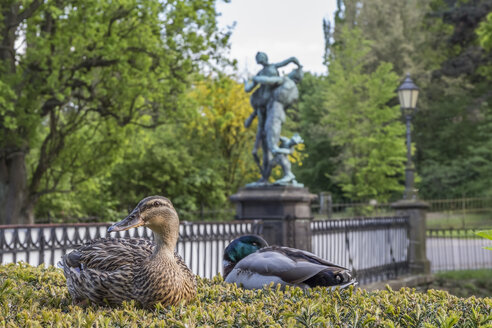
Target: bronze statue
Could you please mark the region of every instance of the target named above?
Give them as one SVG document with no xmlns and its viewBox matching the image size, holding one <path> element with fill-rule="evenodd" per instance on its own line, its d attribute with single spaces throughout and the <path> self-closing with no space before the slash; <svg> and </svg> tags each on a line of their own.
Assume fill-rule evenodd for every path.
<svg viewBox="0 0 492 328">
<path fill-rule="evenodd" d="M 286 164 L 288 160 L 287 156 L 293 151 L 293 146 L 304 141 L 298 135 L 292 138 L 297 141 L 293 143 L 284 142 L 280 145 L 281 139 L 280 135 L 282 123 L 285 121 L 285 110 L 295 102 L 298 98 L 298 90 L 296 84 L 303 78 L 302 67 L 296 58 L 292 57 L 276 64 L 269 64 L 266 54 L 258 52 L 256 56 L 257 63 L 263 65 L 263 69 L 249 82 L 245 82 L 245 91 L 250 92 L 256 85 L 261 85 L 251 96 L 251 105 L 255 109 L 245 122 L 245 126 L 249 127 L 254 118 L 258 116 L 258 125 L 255 143 L 253 149 L 253 156 L 260 170 L 262 176 L 260 180 L 248 185 L 253 186 L 268 184 L 269 177 L 274 166 L 281 165 L 284 172 L 284 177 L 276 182 L 278 184 L 291 184 L 298 185 L 293 174 L 290 170 L 290 163 Z M 293 70 L 290 74 L 282 77 L 278 76 L 278 67 L 282 67 L 292 62 L 296 64 L 299 68 Z M 260 145 L 262 147 L 263 155 L 263 161 L 261 164 L 257 154 Z"/>
</svg>

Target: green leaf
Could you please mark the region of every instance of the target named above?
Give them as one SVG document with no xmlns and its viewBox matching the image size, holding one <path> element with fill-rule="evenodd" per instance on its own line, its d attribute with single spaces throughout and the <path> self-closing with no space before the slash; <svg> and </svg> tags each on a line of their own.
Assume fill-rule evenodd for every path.
<svg viewBox="0 0 492 328">
<path fill-rule="evenodd" d="M 488 239 L 491 240 L 492 240 L 492 230 L 483 230 L 485 231 L 480 231 L 476 232 L 477 235 Z"/>
</svg>

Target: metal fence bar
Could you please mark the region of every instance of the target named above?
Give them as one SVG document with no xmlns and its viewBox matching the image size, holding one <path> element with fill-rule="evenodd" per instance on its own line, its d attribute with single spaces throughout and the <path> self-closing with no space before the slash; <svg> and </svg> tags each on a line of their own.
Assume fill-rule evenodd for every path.
<svg viewBox="0 0 492 328">
<path fill-rule="evenodd" d="M 427 252 L 427 256 L 431 263 L 431 272 L 472 269 L 492 268 L 492 251 L 482 248 L 491 244 L 489 240 L 479 237 L 474 233 L 479 229 L 427 229 L 427 243 L 426 248 Z"/>
<path fill-rule="evenodd" d="M 408 217 L 375 217 L 373 218 L 358 218 L 339 220 L 311 221 L 313 253 L 325 259 L 350 268 L 354 270 L 362 284 L 392 278 L 408 272 L 408 260 L 407 256 L 408 242 Z M 84 242 L 106 236 L 109 223 L 93 224 L 59 224 L 0 226 L 0 262 L 4 264 L 21 260 L 36 266 L 43 263 L 53 265 L 57 263 L 61 256 Z M 182 222 L 176 250 L 184 259 L 193 272 L 205 277 L 211 277 L 222 271 L 222 252 L 231 240 L 241 235 L 254 233 L 261 235 L 263 226 L 261 221 L 230 221 L 228 222 Z M 481 248 L 490 244 L 487 240 L 474 235 L 474 229 L 434 229 L 427 232 L 427 252 L 433 272 L 460 269 L 492 268 L 492 252 Z M 138 237 L 152 239 L 152 233 L 148 229 L 141 227 L 121 233 L 116 233 L 116 237 Z"/>
<path fill-rule="evenodd" d="M 53 224 L 0 226 L 0 264 L 23 261 L 36 266 L 42 264 L 55 265 L 63 255 L 80 245 L 88 241 L 107 236 L 107 228 L 111 225 L 108 223 L 89 223 L 85 224 Z M 231 222 L 183 222 L 180 226 L 179 238 L 176 250 L 183 258 L 192 271 L 202 276 L 210 278 L 222 272 L 222 257 L 225 246 L 236 237 L 250 233 L 262 234 L 262 225 L 260 221 L 233 221 Z M 142 227 L 115 234 L 115 237 L 132 238 L 142 238 L 153 239 L 152 233 L 148 229 Z"/>
<path fill-rule="evenodd" d="M 313 252 L 330 261 L 350 268 L 355 271 L 358 279 L 361 284 L 385 280 L 399 276 L 408 272 L 408 260 L 407 251 L 409 243 L 408 236 L 408 217 L 374 217 L 372 218 L 357 218 L 338 220 L 316 220 L 311 223 Z"/>
</svg>

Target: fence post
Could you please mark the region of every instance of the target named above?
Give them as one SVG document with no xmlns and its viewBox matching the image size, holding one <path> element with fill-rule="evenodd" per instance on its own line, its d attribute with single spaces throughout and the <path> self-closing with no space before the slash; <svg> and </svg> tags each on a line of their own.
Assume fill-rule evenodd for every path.
<svg viewBox="0 0 492 328">
<path fill-rule="evenodd" d="M 417 199 L 415 200 L 401 200 L 390 205 L 395 209 L 397 216 L 409 216 L 409 230 L 408 235 L 409 239 L 408 254 L 409 268 L 411 273 L 416 274 L 426 274 L 430 273 L 430 262 L 427 258 L 426 251 L 426 213 L 430 206 L 425 202 Z"/>
<path fill-rule="evenodd" d="M 320 192 L 319 197 L 319 203 L 320 207 L 319 210 L 319 214 L 324 215 L 325 215 L 329 218 L 331 218 L 332 210 L 332 200 L 331 193 L 327 192 Z"/>
</svg>

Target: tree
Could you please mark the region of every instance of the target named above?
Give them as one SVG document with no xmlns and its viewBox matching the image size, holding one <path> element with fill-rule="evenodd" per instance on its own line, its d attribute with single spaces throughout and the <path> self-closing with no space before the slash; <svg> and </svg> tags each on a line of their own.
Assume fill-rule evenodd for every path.
<svg viewBox="0 0 492 328">
<path fill-rule="evenodd" d="M 56 194 L 44 198 L 38 207 L 38 215 L 69 219 L 75 216 L 96 216 L 103 219 L 113 219 L 118 213 L 134 207 L 136 200 L 152 194 L 162 194 L 170 198 L 179 210 L 182 219 L 189 219 L 195 217 L 186 214 L 205 208 L 221 208 L 228 205 L 227 197 L 241 186 L 255 179 L 258 173 L 250 152 L 255 134 L 255 126 L 244 129 L 244 121 L 251 112 L 248 95 L 243 91 L 243 86 L 229 77 L 221 75 L 215 78 L 208 77 L 204 78 L 195 77 L 196 81 L 186 94 L 186 101 L 180 108 L 180 122 L 171 121 L 151 129 L 142 129 L 136 126 L 129 126 L 119 130 L 123 134 L 119 153 L 115 155 L 116 159 L 105 165 L 106 169 L 99 176 L 79 183 L 76 191 L 69 194 Z M 150 124 L 151 117 L 141 118 L 141 124 Z"/>
<path fill-rule="evenodd" d="M 398 76 L 403 76 L 407 72 L 411 72 L 414 80 L 424 89 L 426 81 L 430 79 L 430 72 L 438 66 L 442 56 L 439 55 L 442 47 L 438 42 L 439 38 L 445 33 L 449 33 L 449 29 L 442 29 L 442 24 L 426 19 L 426 13 L 431 9 L 429 0 L 412 0 L 408 1 L 386 0 L 340 0 L 335 15 L 334 26 L 324 25 L 326 49 L 325 55 L 330 77 L 332 73 L 331 61 L 336 59 L 337 53 L 346 46 L 346 42 L 352 42 L 346 38 L 354 37 L 346 30 L 359 29 L 360 39 L 370 41 L 364 47 L 363 55 L 357 57 L 361 75 L 372 74 L 382 67 L 382 63 L 386 62 L 392 65 L 391 71 L 396 72 Z M 387 105 L 392 107 L 398 103 L 394 88 L 392 94 L 388 92 Z M 330 152 L 333 156 L 340 148 L 332 143 Z M 364 100 L 358 96 L 351 100 L 355 103 Z M 393 119 L 399 119 L 401 116 L 394 112 Z M 349 70 L 350 64 L 345 63 L 345 69 Z M 332 191 L 336 193 L 336 189 L 329 187 Z M 403 138 L 400 143 L 404 145 Z M 422 97 L 418 105 L 422 103 Z M 327 140 L 325 137 L 319 140 Z M 339 56 L 338 60 L 343 62 Z M 335 91 L 336 95 L 340 91 Z"/>
<path fill-rule="evenodd" d="M 122 159 L 114 167 L 111 172 L 105 189 L 110 196 L 106 198 L 117 200 L 115 207 L 122 212 L 135 205 L 135 200 L 149 195 L 160 194 L 170 198 L 180 212 L 198 210 L 200 205 L 214 208 L 225 203 L 223 172 L 210 164 L 215 159 L 213 156 L 205 157 L 202 148 L 206 141 L 189 137 L 187 123 L 180 124 L 168 124 L 160 126 L 153 130 L 142 130 L 132 134 L 128 141 L 132 146 L 127 147 Z"/>
<path fill-rule="evenodd" d="M 374 70 L 381 61 L 388 62 L 393 65 L 393 69 L 400 77 L 408 72 L 412 72 L 412 76 L 418 76 L 420 80 L 430 78 L 430 72 L 434 69 L 438 68 L 443 58 L 441 53 L 444 48 L 442 38 L 450 34 L 450 27 L 437 20 L 427 17 L 432 10 L 431 0 L 410 0 L 406 1 L 390 0 L 338 0 L 338 9 L 335 15 L 335 27 L 329 32 L 325 32 L 325 40 L 328 55 L 332 46 L 344 41 L 340 34 L 344 28 L 360 28 L 364 38 L 371 41 L 370 49 L 365 60 L 367 69 Z"/>
<path fill-rule="evenodd" d="M 426 198 L 445 197 L 462 197 L 468 195 L 480 195 L 488 192 L 489 188 L 482 188 L 484 180 L 488 179 L 486 171 L 478 168 L 491 157 L 484 152 L 492 138 L 489 122 L 491 107 L 490 83 L 484 74 L 492 61 L 492 56 L 479 47 L 476 30 L 492 8 L 492 0 L 474 0 L 465 2 L 457 1 L 442 2 L 433 0 L 432 11 L 428 14 L 435 20 L 443 21 L 449 31 L 440 42 L 446 46 L 439 66 L 432 71 L 428 82 L 423 87 L 423 99 L 419 102 L 422 109 L 415 119 L 417 149 L 416 164 L 422 178 L 421 193 Z"/>
<path fill-rule="evenodd" d="M 365 58 L 370 50 L 369 41 L 365 41 L 359 28 L 342 29 L 340 36 L 343 41 L 333 46 L 329 61 L 329 73 L 324 108 L 325 114 L 320 123 L 327 129 L 333 145 L 340 148 L 337 160 L 338 168 L 333 174 L 333 180 L 339 184 L 345 196 L 356 201 L 372 198 L 385 202 L 393 193 L 402 191 L 402 179 L 405 159 L 404 126 L 399 122 L 400 114 L 397 106 L 388 106 L 389 101 L 395 96 L 395 90 L 398 85 L 398 77 L 392 70 L 392 64 L 382 62 L 373 72 L 365 72 Z"/>
<path fill-rule="evenodd" d="M 111 120 L 87 122 L 84 127 L 67 137 L 66 142 L 69 146 L 52 163 L 49 172 L 68 172 L 55 176 L 48 174 L 43 177 L 41 185 L 46 188 L 55 183 L 54 178 L 60 178 L 56 182 L 58 192 L 47 193 L 36 202 L 35 213 L 36 221 L 50 219 L 65 222 L 83 217 L 112 217 L 116 201 L 110 198 L 106 190 L 107 181 L 116 163 L 122 160 L 123 155 L 129 147 L 136 147 L 135 143 L 129 143 L 129 139 L 143 129 L 136 126 L 119 127 Z M 27 167 L 36 167 L 39 150 L 38 145 L 34 144 L 28 158 Z"/>
<path fill-rule="evenodd" d="M 327 34 L 328 52 L 344 40 L 340 35 L 343 28 L 359 27 L 364 38 L 371 41 L 370 50 L 364 59 L 366 72 L 372 72 L 382 61 L 391 63 L 395 72 L 400 76 L 409 71 L 421 90 L 418 103 L 419 110 L 413 120 L 413 136 L 416 146 L 414 159 L 421 181 L 419 185 L 419 195 L 427 198 L 440 197 L 459 197 L 470 192 L 477 193 L 480 182 L 485 178 L 465 165 L 472 157 L 477 159 L 473 149 L 486 149 L 486 118 L 490 109 L 490 82 L 485 79 L 492 59 L 491 53 L 479 48 L 475 30 L 492 8 L 492 0 L 472 0 L 468 1 L 414 0 L 407 1 L 387 0 L 340 0 L 335 21 L 335 28 Z M 395 98 L 391 103 L 397 103 Z"/>
<path fill-rule="evenodd" d="M 44 194 L 70 191 L 60 187 L 97 173 L 102 163 L 90 159 L 98 153 L 94 149 L 108 149 L 105 135 L 114 129 L 114 147 L 118 147 L 118 128 L 131 124 L 157 126 L 163 122 L 179 118 L 179 108 L 183 101 L 183 93 L 189 84 L 189 78 L 201 63 L 220 55 L 219 49 L 227 44 L 228 35 L 217 32 L 215 0 L 172 0 L 163 4 L 156 0 L 119 0 L 110 2 L 98 0 L 45 1 L 33 0 L 29 1 L 9 0 L 2 7 L 0 14 L 0 148 L 0 223 L 34 222 L 34 206 Z M 85 136 L 91 137 L 91 151 L 87 153 Z M 151 119 L 142 121 L 143 116 Z"/>
<path fill-rule="evenodd" d="M 256 130 L 256 122 L 248 128 L 244 128 L 244 123 L 253 110 L 249 101 L 249 96 L 244 90 L 244 86 L 230 77 L 222 75 L 216 78 L 206 78 L 196 85 L 190 96 L 194 99 L 197 110 L 194 118 L 188 126 L 190 136 L 196 140 L 201 140 L 200 144 L 205 157 L 209 158 L 210 167 L 214 167 L 220 171 L 224 182 L 224 195 L 230 195 L 237 191 L 239 187 L 258 178 L 259 174 L 258 168 L 255 166 L 251 152 L 255 138 Z"/>
<path fill-rule="evenodd" d="M 486 51 L 490 52 L 492 49 L 492 12 L 487 15 L 486 20 L 482 21 L 476 31 L 478 36 L 479 42 L 482 48 Z M 486 76 L 490 81 L 492 78 L 492 71 L 490 66 L 488 66 L 484 72 Z"/>
<path fill-rule="evenodd" d="M 317 76 L 307 73 L 299 85 L 299 118 L 297 123 L 300 135 L 305 139 L 305 156 L 302 166 L 295 167 L 295 173 L 299 181 L 309 186 L 310 191 L 315 193 L 325 191 L 330 191 L 334 194 L 341 195 L 339 188 L 333 180 L 333 175 L 336 169 L 336 158 L 339 153 L 339 149 L 332 145 L 329 135 L 329 130 L 324 126 L 320 122 L 326 113 L 324 108 L 324 104 L 326 96 L 327 80 L 326 76 Z"/>
</svg>

